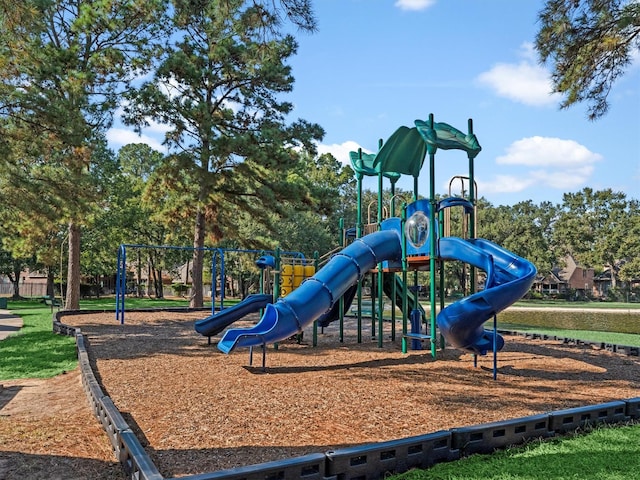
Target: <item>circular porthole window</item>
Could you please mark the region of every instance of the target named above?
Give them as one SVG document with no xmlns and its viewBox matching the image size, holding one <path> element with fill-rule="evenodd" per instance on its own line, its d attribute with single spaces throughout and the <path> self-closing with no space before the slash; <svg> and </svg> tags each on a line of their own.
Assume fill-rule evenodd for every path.
<svg viewBox="0 0 640 480">
<path fill-rule="evenodd" d="M 418 248 L 424 246 L 427 241 L 429 233 L 429 218 L 421 211 L 417 211 L 409 217 L 405 225 L 405 234 L 408 241 L 413 247 Z"/>
</svg>

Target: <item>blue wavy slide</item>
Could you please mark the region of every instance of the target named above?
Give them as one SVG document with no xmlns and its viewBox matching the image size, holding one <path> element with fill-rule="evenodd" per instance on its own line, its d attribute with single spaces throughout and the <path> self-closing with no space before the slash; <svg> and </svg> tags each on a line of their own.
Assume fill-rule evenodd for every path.
<svg viewBox="0 0 640 480">
<path fill-rule="evenodd" d="M 388 260 L 397 260 L 401 258 L 401 246 L 399 232 L 388 230 L 376 232 L 356 240 L 340 252 L 333 256 L 327 264 L 313 276 L 304 281 L 301 286 L 285 297 L 280 299 L 274 304 L 267 305 L 264 315 L 255 326 L 247 329 L 228 329 L 218 344 L 218 349 L 225 353 L 229 353 L 237 347 L 248 347 L 279 342 L 301 332 L 303 328 L 329 311 L 348 289 L 379 263 Z"/>
<path fill-rule="evenodd" d="M 273 296 L 269 294 L 253 294 L 248 296 L 236 305 L 222 310 L 217 313 L 195 323 L 195 330 L 204 336 L 211 337 L 221 332 L 228 326 L 240 319 L 265 307 L 273 302 Z"/>
<path fill-rule="evenodd" d="M 494 332 L 483 328 L 483 324 L 495 315 L 514 303 L 526 294 L 534 280 L 537 271 L 533 264 L 496 244 L 484 239 L 474 239 L 466 240 L 454 237 L 439 238 L 439 256 L 445 259 L 459 260 L 486 271 L 485 288 L 446 307 L 439 313 L 436 320 L 441 333 L 452 346 L 482 355 L 493 350 Z M 496 350 L 500 350 L 504 345 L 504 339 L 498 334 L 496 341 Z"/>
</svg>

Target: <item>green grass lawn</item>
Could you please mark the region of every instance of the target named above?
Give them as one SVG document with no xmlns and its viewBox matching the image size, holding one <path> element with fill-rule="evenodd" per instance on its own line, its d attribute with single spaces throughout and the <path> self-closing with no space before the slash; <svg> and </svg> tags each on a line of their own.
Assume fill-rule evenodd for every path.
<svg viewBox="0 0 640 480">
<path fill-rule="evenodd" d="M 630 425 L 614 428 L 597 428 L 589 433 L 543 441 L 535 441 L 523 446 L 515 447 L 489 455 L 475 455 L 453 462 L 438 464 L 427 470 L 413 470 L 400 475 L 389 477 L 389 480 L 567 480 L 635 480 L 640 479 L 640 425 Z"/>
<path fill-rule="evenodd" d="M 77 364 L 77 359 L 74 338 L 59 335 L 52 333 L 52 315 L 50 307 L 36 301 L 9 301 L 9 309 L 24 320 L 24 328 L 0 342 L 0 380 L 23 378 L 48 378 L 74 369 Z"/>
<path fill-rule="evenodd" d="M 48 378 L 77 368 L 77 357 L 74 338 L 52 333 L 52 316 L 51 308 L 38 300 L 23 300 L 17 301 L 9 300 L 8 307 L 11 312 L 23 319 L 24 328 L 0 342 L 0 380 L 24 378 Z M 126 298 L 126 309 L 145 308 L 164 308 L 189 305 L 187 299 L 164 299 L 160 300 L 150 299 Z M 115 311 L 115 300 L 112 296 L 99 299 L 81 300 L 81 309 Z"/>
</svg>

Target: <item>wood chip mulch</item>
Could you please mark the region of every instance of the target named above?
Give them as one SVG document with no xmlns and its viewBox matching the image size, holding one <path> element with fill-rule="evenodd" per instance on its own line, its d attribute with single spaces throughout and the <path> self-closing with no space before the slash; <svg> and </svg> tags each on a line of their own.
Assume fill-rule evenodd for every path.
<svg viewBox="0 0 640 480">
<path fill-rule="evenodd" d="M 435 361 L 427 349 L 401 353 L 400 340 L 390 341 L 390 324 L 386 322 L 383 348 L 370 338 L 371 322 L 365 322 L 363 342 L 358 345 L 352 319 L 348 320 L 343 344 L 339 342 L 337 321 L 319 334 L 318 347 L 311 347 L 312 330 L 305 331 L 303 344 L 289 341 L 267 351 L 267 371 L 262 373 L 260 348 L 254 351 L 253 366 L 248 366 L 249 356 L 246 348 L 226 355 L 194 330 L 194 321 L 207 315 L 200 312 L 127 312 L 124 326 L 117 323 L 112 313 L 64 317 L 64 322 L 81 328 L 88 339 L 90 357 L 95 362 L 98 378 L 165 477 L 202 473 L 331 450 L 352 445 L 396 439 L 443 430 L 639 396 L 640 358 L 616 354 L 586 346 L 567 345 L 557 341 L 507 337 L 505 349 L 498 354 L 498 379 L 492 380 L 493 356 L 479 357 L 476 369 L 471 356 L 455 349 L 440 350 Z M 233 325 L 239 327 L 250 326 L 256 315 Z"/>
</svg>

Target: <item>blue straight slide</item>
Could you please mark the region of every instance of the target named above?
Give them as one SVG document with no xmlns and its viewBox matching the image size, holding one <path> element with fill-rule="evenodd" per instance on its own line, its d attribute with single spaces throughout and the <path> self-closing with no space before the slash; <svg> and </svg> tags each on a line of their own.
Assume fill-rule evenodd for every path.
<svg viewBox="0 0 640 480">
<path fill-rule="evenodd" d="M 228 329 L 218 344 L 218 349 L 227 354 L 237 347 L 248 347 L 274 343 L 284 340 L 302 331 L 304 327 L 328 312 L 350 287 L 361 279 L 363 275 L 383 261 L 400 259 L 402 253 L 399 233 L 395 231 L 379 231 L 356 240 L 340 252 L 333 256 L 327 264 L 313 276 L 304 281 L 301 286 L 285 297 L 280 299 L 274 304 L 267 305 L 263 317 L 254 327 L 246 329 Z"/>
<path fill-rule="evenodd" d="M 195 323 L 195 330 L 204 336 L 211 337 L 221 332 L 228 326 L 238 320 L 265 307 L 273 302 L 273 296 L 269 294 L 253 294 L 248 296 L 240 302 L 232 307 L 226 308 L 217 313 Z"/>
<path fill-rule="evenodd" d="M 498 313 L 514 303 L 525 295 L 535 279 L 536 267 L 530 262 L 488 240 L 478 239 L 466 240 L 454 237 L 439 238 L 439 254 L 441 258 L 462 261 L 485 271 L 486 275 L 485 288 L 446 307 L 437 315 L 437 323 L 441 333 L 451 345 L 483 356 L 489 351 L 493 351 L 494 332 L 484 329 L 484 323 Z M 497 334 L 496 350 L 500 350 L 504 345 L 504 339 Z"/>
</svg>

